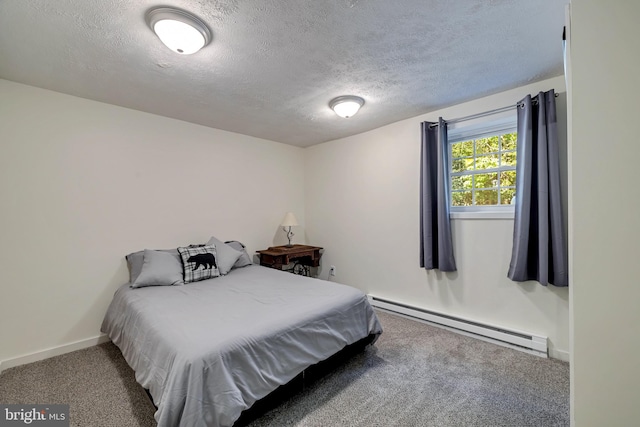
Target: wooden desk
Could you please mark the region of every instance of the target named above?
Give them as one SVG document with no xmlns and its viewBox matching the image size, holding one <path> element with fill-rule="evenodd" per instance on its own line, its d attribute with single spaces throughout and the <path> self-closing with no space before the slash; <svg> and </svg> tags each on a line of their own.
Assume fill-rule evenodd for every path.
<svg viewBox="0 0 640 427">
<path fill-rule="evenodd" d="M 282 270 L 284 266 L 294 263 L 294 267 L 289 270 L 295 273 L 309 276 L 309 267 L 318 267 L 321 256 L 320 250 L 324 248 L 313 246 L 295 244 L 291 247 L 283 246 L 269 247 L 269 249 L 257 251 L 260 255 L 260 265 Z"/>
</svg>

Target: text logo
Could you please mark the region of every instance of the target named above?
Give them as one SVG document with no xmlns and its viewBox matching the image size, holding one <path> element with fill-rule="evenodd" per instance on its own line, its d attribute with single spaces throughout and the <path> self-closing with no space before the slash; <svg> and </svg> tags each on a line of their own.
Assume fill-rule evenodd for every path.
<svg viewBox="0 0 640 427">
<path fill-rule="evenodd" d="M 0 403 L 0 427 L 34 426 L 39 427 L 70 427 L 69 416 L 69 405 L 57 404 L 53 405 L 35 404 L 32 405 L 14 404 L 5 405 Z"/>
</svg>

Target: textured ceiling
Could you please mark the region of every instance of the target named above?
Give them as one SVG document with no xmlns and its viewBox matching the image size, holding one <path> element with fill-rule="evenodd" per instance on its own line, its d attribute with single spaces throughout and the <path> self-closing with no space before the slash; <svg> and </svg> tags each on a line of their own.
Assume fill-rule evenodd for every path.
<svg viewBox="0 0 640 427">
<path fill-rule="evenodd" d="M 443 107 L 563 74 L 561 38 L 566 0 L 171 0 L 161 3 L 145 0 L 1 0 L 0 5 L 0 78 L 199 124 L 299 146 L 308 146 L 366 131 Z M 192 56 L 177 55 L 164 46 L 144 22 L 145 11 L 159 5 L 178 7 L 192 12 L 207 23 L 213 34 L 213 42 Z M 358 95 L 367 102 L 357 115 L 349 119 L 338 118 L 327 106 L 336 95 Z"/>
</svg>

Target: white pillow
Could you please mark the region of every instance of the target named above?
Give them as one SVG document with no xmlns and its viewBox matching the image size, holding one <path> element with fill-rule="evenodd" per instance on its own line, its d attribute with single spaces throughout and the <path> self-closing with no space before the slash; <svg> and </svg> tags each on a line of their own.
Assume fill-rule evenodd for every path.
<svg viewBox="0 0 640 427">
<path fill-rule="evenodd" d="M 241 252 L 242 254 L 236 262 L 232 268 L 240 268 L 248 265 L 252 265 L 253 263 L 251 258 L 246 250 L 245 246 L 241 242 L 237 241 L 227 241 L 224 243 Z"/>
<path fill-rule="evenodd" d="M 219 270 L 221 275 L 225 275 L 229 272 L 236 262 L 241 256 L 242 252 L 239 251 L 221 241 L 215 237 L 211 237 L 207 243 L 207 245 L 214 245 L 216 249 L 216 257 L 218 265 Z"/>
<path fill-rule="evenodd" d="M 144 251 L 142 267 L 140 273 L 131 284 L 131 288 L 137 288 L 151 286 L 163 286 L 180 285 L 184 284 L 183 277 L 183 268 L 181 263 L 176 256 L 170 253 L 162 251 L 144 249 Z"/>
</svg>

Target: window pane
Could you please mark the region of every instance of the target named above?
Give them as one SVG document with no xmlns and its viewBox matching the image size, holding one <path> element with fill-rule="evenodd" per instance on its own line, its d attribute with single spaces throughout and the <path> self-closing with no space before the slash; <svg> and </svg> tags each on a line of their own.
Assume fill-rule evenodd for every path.
<svg viewBox="0 0 640 427">
<path fill-rule="evenodd" d="M 453 159 L 452 164 L 452 172 L 460 172 L 464 170 L 464 161 L 461 159 Z"/>
<path fill-rule="evenodd" d="M 479 155 L 485 153 L 498 152 L 499 144 L 499 140 L 498 136 L 492 136 L 494 137 L 482 138 L 476 140 L 476 154 Z"/>
<path fill-rule="evenodd" d="M 492 155 L 478 156 L 476 158 L 476 170 L 489 169 L 494 168 L 498 168 L 498 157 L 497 153 Z"/>
<path fill-rule="evenodd" d="M 472 187 L 472 176 L 470 175 L 465 175 L 463 176 L 456 176 L 452 177 L 452 189 L 455 190 L 463 190 L 468 189 L 469 191 Z"/>
<path fill-rule="evenodd" d="M 456 192 L 452 192 L 452 206 L 472 206 L 472 191 L 463 191 L 459 192 L 455 191 Z"/>
<path fill-rule="evenodd" d="M 516 152 L 510 152 L 508 153 L 503 153 L 502 156 L 502 166 L 515 166 L 516 164 Z"/>
<path fill-rule="evenodd" d="M 476 190 L 476 205 L 498 205 L 498 190 Z"/>
<path fill-rule="evenodd" d="M 502 150 L 515 150 L 517 145 L 517 133 L 513 132 L 515 133 L 506 134 L 502 135 Z"/>
<path fill-rule="evenodd" d="M 452 144 L 451 143 L 452 149 L 452 157 L 462 157 L 473 156 L 473 141 L 464 141 Z"/>
<path fill-rule="evenodd" d="M 497 187 L 498 182 L 497 181 L 498 177 L 498 173 L 491 173 L 489 174 L 479 174 L 475 176 L 475 184 L 476 188 L 488 188 Z"/>
<path fill-rule="evenodd" d="M 515 198 L 516 171 L 511 169 L 515 169 L 517 162 L 517 132 L 513 132 L 480 138 L 471 136 L 469 140 L 458 142 L 451 144 L 451 206 L 457 207 L 474 206 L 488 206 L 509 205 Z M 475 135 L 492 135 L 481 130 Z"/>
<path fill-rule="evenodd" d="M 458 172 L 469 171 L 473 170 L 474 163 L 474 159 L 472 158 L 467 158 L 463 159 L 453 159 L 452 164 L 452 172 Z"/>
<path fill-rule="evenodd" d="M 516 172 L 514 171 L 502 171 L 500 175 L 500 185 L 504 187 L 507 186 L 515 186 L 516 178 Z"/>
<path fill-rule="evenodd" d="M 511 204 L 513 197 L 514 199 L 515 193 L 515 188 L 512 188 L 508 189 L 501 189 L 501 204 L 503 205 L 507 205 Z"/>
</svg>

